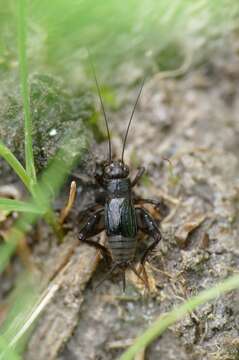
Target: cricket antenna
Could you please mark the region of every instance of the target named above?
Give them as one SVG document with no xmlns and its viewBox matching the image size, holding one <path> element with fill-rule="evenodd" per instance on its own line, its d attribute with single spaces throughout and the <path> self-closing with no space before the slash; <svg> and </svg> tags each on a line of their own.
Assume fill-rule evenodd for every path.
<svg viewBox="0 0 239 360">
<path fill-rule="evenodd" d="M 95 69 L 92 60 L 91 55 L 89 49 L 87 49 L 91 68 L 94 78 L 97 90 L 101 105 L 101 107 L 104 118 L 107 131 L 108 140 L 109 152 L 109 163 L 111 160 L 112 156 L 111 145 L 111 141 L 109 129 L 108 122 L 107 120 L 105 108 L 103 103 L 103 99 L 102 99 L 100 87 L 97 79 Z"/>
<path fill-rule="evenodd" d="M 140 89 L 136 100 L 131 114 L 129 122 L 127 128 L 126 133 L 124 139 L 122 153 L 122 157 L 121 159 L 123 163 L 124 152 L 126 144 L 128 134 L 129 130 L 132 120 L 133 116 L 135 112 L 136 107 L 140 97 L 146 78 L 144 78 L 140 87 Z"/>
</svg>

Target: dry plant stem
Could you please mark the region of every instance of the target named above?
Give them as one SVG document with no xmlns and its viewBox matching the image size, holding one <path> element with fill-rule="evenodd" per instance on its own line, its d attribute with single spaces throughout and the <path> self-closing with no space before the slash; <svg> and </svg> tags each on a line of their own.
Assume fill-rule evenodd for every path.
<svg viewBox="0 0 239 360">
<path fill-rule="evenodd" d="M 181 66 L 178 69 L 165 71 L 160 71 L 152 78 L 151 82 L 158 81 L 164 79 L 171 78 L 175 78 L 183 75 L 186 74 L 190 67 L 192 63 L 193 54 L 189 49 L 185 55 L 185 59 Z"/>
<path fill-rule="evenodd" d="M 71 183 L 69 196 L 68 201 L 66 205 L 62 210 L 60 214 L 60 218 L 59 221 L 61 225 L 63 224 L 71 209 L 74 203 L 76 196 L 76 183 L 77 182 L 73 181 Z"/>
<path fill-rule="evenodd" d="M 56 286 L 58 288 L 51 301 L 44 310 L 44 314 L 41 319 L 30 341 L 25 360 L 35 360 L 35 350 L 37 346 L 38 350 L 38 360 L 55 360 L 60 350 L 71 336 L 78 322 L 78 315 L 81 305 L 84 300 L 84 291 L 86 286 L 98 264 L 100 257 L 97 251 L 93 248 L 83 244 L 78 247 L 79 242 L 76 234 L 69 233 L 66 237 L 64 243 L 57 248 L 57 256 L 54 257 L 49 264 L 44 264 L 45 268 L 45 276 L 44 280 L 45 288 Z"/>
<path fill-rule="evenodd" d="M 133 341 L 133 339 L 123 339 L 121 340 L 117 340 L 109 342 L 107 346 L 108 349 L 118 349 L 125 348 L 131 345 L 132 345 Z"/>
</svg>

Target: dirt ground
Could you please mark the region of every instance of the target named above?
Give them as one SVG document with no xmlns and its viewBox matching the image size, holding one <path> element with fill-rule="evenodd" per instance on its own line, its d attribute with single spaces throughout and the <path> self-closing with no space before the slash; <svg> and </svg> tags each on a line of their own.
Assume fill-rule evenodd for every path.
<svg viewBox="0 0 239 360">
<path fill-rule="evenodd" d="M 147 265 L 151 289 L 150 293 L 145 292 L 141 283 L 128 271 L 126 293 L 123 295 L 119 274 L 115 273 L 98 288 L 96 286 L 107 271 L 95 250 L 85 245 L 77 246 L 76 229 L 68 233 L 64 242 L 59 246 L 48 228 L 42 224 L 41 233 L 42 241 L 35 244 L 33 256 L 35 263 L 44 270 L 46 284 L 59 267 L 64 269 L 56 279 L 60 284 L 53 300 L 41 316 L 30 340 L 25 356 L 25 360 L 101 360 L 115 360 L 138 334 L 142 333 L 159 314 L 163 314 L 198 292 L 239 271 L 239 218 L 238 214 L 239 184 L 238 178 L 239 168 L 238 154 L 239 142 L 239 45 L 233 41 L 233 47 L 229 40 L 227 46 L 218 53 L 213 54 L 211 60 L 195 69 L 191 69 L 177 78 L 162 79 L 159 74 L 147 80 L 129 136 L 125 159 L 135 172 L 138 165 L 146 166 L 147 174 L 135 192 L 145 197 L 162 200 L 168 209 L 161 217 L 160 226 L 163 234 L 163 238 Z M 151 345 L 139 359 L 159 360 L 239 360 L 239 292 L 235 291 L 201 307 L 170 328 L 165 334 Z M 121 104 L 119 112 L 111 112 L 114 151 L 118 157 L 121 152 L 121 142 L 135 97 L 136 85 L 119 90 Z M 94 197 L 94 187 L 84 185 L 84 180 L 80 179 L 76 208 L 83 210 Z M 101 157 L 106 148 L 107 143 L 96 145 L 94 151 Z M 160 220 L 158 213 L 150 207 L 151 212 Z M 151 241 L 145 237 L 144 242 Z M 139 241 L 144 237 L 140 234 Z M 102 242 L 105 236 L 100 236 Z"/>
</svg>

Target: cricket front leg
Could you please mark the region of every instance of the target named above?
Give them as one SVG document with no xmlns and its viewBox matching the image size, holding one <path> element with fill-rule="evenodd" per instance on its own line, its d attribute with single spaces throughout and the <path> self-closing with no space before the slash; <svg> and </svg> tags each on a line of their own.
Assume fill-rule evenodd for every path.
<svg viewBox="0 0 239 360">
<path fill-rule="evenodd" d="M 104 209 L 100 209 L 97 211 L 88 218 L 87 222 L 81 230 L 78 236 L 79 240 L 95 248 L 100 250 L 101 253 L 107 264 L 108 265 L 110 265 L 112 258 L 110 253 L 108 249 L 104 246 L 95 241 L 88 239 L 91 237 L 98 234 L 104 230 L 105 230 L 104 219 Z"/>
<path fill-rule="evenodd" d="M 137 184 L 138 184 L 143 175 L 145 171 L 145 168 L 144 167 L 140 167 L 138 170 L 138 171 L 134 179 L 131 183 L 131 188 L 132 188 Z"/>
</svg>

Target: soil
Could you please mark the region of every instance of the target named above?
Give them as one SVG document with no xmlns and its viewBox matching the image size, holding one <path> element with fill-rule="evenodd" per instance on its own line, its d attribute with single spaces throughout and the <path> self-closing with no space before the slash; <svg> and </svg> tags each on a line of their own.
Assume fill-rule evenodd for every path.
<svg viewBox="0 0 239 360">
<path fill-rule="evenodd" d="M 115 360 L 138 334 L 142 333 L 158 315 L 166 313 L 189 297 L 237 272 L 239 268 L 239 218 L 238 213 L 239 183 L 238 179 L 239 167 L 238 155 L 239 141 L 239 57 L 237 48 L 228 41 L 228 45 L 213 56 L 210 61 L 196 68 L 190 69 L 179 77 L 164 79 L 158 74 L 147 81 L 129 135 L 125 159 L 134 172 L 139 165 L 145 166 L 148 172 L 136 190 L 137 194 L 163 201 L 169 211 L 159 218 L 156 210 L 149 209 L 159 220 L 163 238 L 147 264 L 151 290 L 147 293 L 141 283 L 128 271 L 126 293 L 123 295 L 119 274 L 114 272 L 100 287 L 96 287 L 108 270 L 94 249 L 84 245 L 76 247 L 78 226 L 70 231 L 60 246 L 48 227 L 41 222 L 41 240 L 33 248 L 33 257 L 36 264 L 45 271 L 45 285 L 60 268 L 60 285 L 50 305 L 45 309 L 34 330 L 25 354 L 26 360 L 97 360 Z M 167 360 L 239 360 L 238 336 L 239 332 L 239 292 L 235 291 L 202 306 L 169 329 L 145 351 L 144 358 L 152 360 L 162 359 Z M 119 89 L 120 109 L 110 113 L 115 155 L 120 157 L 123 134 L 136 96 L 135 85 Z M 94 187 L 88 186 L 81 179 L 75 209 L 83 211 L 87 203 L 94 201 Z M 106 151 L 106 143 L 95 145 L 94 152 L 100 158 Z M 8 281 L 2 278 L 1 287 Z M 146 244 L 151 239 L 145 238 Z M 139 240 L 144 237 L 140 233 Z M 67 268 L 62 272 L 67 262 Z"/>
</svg>

